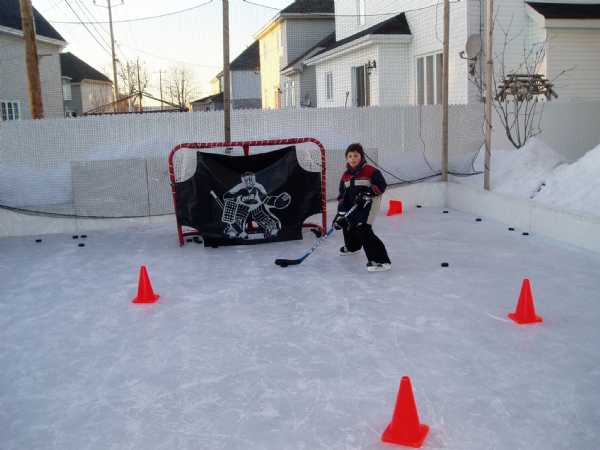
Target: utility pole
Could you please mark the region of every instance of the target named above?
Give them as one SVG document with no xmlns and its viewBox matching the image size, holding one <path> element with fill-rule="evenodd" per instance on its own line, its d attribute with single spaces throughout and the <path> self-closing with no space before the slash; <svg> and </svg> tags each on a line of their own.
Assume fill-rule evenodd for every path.
<svg viewBox="0 0 600 450">
<path fill-rule="evenodd" d="M 117 73 L 117 60 L 115 52 L 115 44 L 113 26 L 112 13 L 112 9 L 111 0 L 107 0 L 107 5 L 109 20 L 109 25 L 111 44 L 113 75 L 114 93 L 113 91 L 114 103 L 114 112 L 117 112 L 117 103 L 116 103 L 119 99 L 119 95 Z M 94 1 L 95 5 L 104 7 L 104 5 L 97 5 L 95 0 Z M 123 0 L 121 0 L 121 4 L 123 4 Z"/>
<path fill-rule="evenodd" d="M 449 21 L 449 0 L 444 0 L 444 19 L 443 42 L 443 67 L 442 76 L 443 80 L 442 85 L 442 181 L 448 182 L 448 140 L 449 90 Z"/>
<path fill-rule="evenodd" d="M 43 112 L 43 107 L 39 69 L 36 38 L 36 33 L 31 0 L 20 0 L 20 8 L 22 28 L 25 41 L 26 63 L 27 74 L 31 115 L 33 119 L 42 119 L 44 115 Z"/>
<path fill-rule="evenodd" d="M 160 99 L 161 103 L 160 105 L 160 109 L 163 110 L 163 100 L 162 81 L 162 70 L 159 70 L 159 81 Z"/>
<path fill-rule="evenodd" d="M 137 58 L 136 61 L 137 72 L 138 90 L 139 106 L 139 110 L 141 113 L 143 109 L 142 104 L 142 91 L 140 79 L 140 71 L 139 58 Z"/>
<path fill-rule="evenodd" d="M 229 9 L 228 0 L 223 0 L 223 95 L 224 117 L 224 138 L 226 142 L 231 142 L 231 123 L 230 78 L 229 53 Z"/>
<path fill-rule="evenodd" d="M 484 177 L 484 190 L 491 190 L 491 178 L 490 174 L 491 154 L 492 115 L 492 96 L 494 88 L 493 84 L 493 0 L 487 0 L 486 17 L 486 47 L 485 56 L 486 60 L 485 103 L 485 154 Z"/>
</svg>

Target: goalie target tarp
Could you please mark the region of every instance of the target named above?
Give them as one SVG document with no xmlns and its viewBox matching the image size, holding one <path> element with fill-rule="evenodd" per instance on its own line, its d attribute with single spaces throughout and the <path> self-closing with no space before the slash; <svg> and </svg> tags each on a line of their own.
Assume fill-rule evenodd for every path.
<svg viewBox="0 0 600 450">
<path fill-rule="evenodd" d="M 176 184 L 176 213 L 180 224 L 194 228 L 200 232 L 206 246 L 249 244 L 301 239 L 302 224 L 307 217 L 321 212 L 321 173 L 306 171 L 298 164 L 295 145 L 277 151 L 248 156 L 230 156 L 198 152 L 196 172 L 190 179 Z"/>
</svg>

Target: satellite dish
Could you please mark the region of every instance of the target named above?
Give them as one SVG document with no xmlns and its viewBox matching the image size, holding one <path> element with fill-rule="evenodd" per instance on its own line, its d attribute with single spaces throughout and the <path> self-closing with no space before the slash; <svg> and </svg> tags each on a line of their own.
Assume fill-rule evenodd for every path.
<svg viewBox="0 0 600 450">
<path fill-rule="evenodd" d="M 466 44 L 465 51 L 468 59 L 476 59 L 480 54 L 482 49 L 481 38 L 480 34 L 473 34 L 468 37 Z"/>
</svg>

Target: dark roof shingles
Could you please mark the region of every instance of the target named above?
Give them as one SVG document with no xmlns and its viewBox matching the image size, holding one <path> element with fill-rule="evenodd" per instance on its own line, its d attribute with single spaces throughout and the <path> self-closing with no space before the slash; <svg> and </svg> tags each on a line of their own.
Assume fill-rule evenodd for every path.
<svg viewBox="0 0 600 450">
<path fill-rule="evenodd" d="M 526 3 L 547 19 L 600 19 L 600 4 L 549 3 L 532 2 L 528 2 Z"/>
<path fill-rule="evenodd" d="M 0 26 L 2 26 L 18 30 L 22 30 L 22 27 L 19 0 L 0 0 Z M 35 8 L 33 8 L 34 19 L 37 35 L 66 42 L 65 40 Z"/>
<path fill-rule="evenodd" d="M 230 67 L 231 70 L 256 70 L 260 69 L 259 41 L 255 41 L 254 43 L 247 48 L 231 62 Z"/>
<path fill-rule="evenodd" d="M 310 48 L 300 56 L 291 62 L 284 68 L 283 67 L 282 72 L 293 66 L 300 61 L 307 58 L 314 50 L 321 48 L 322 50 L 316 54 L 320 53 L 335 43 L 335 32 L 332 32 L 312 47 Z"/>
<path fill-rule="evenodd" d="M 60 53 L 61 71 L 62 76 L 70 77 L 72 82 L 79 82 L 84 79 L 111 82 L 109 78 L 71 53 Z"/>
<path fill-rule="evenodd" d="M 335 42 L 315 55 L 313 56 L 329 51 L 367 35 L 388 35 L 392 34 L 405 35 L 411 35 L 410 27 L 409 26 L 404 13 L 401 13 L 393 17 L 354 34 L 343 39 Z"/>
</svg>

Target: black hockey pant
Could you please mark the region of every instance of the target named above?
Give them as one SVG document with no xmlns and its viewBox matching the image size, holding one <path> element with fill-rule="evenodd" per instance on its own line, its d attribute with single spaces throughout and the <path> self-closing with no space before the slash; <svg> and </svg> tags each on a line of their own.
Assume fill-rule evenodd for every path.
<svg viewBox="0 0 600 450">
<path fill-rule="evenodd" d="M 379 263 L 391 263 L 385 247 L 382 241 L 374 233 L 371 224 L 361 224 L 343 228 L 343 231 L 345 246 L 349 251 L 356 251 L 362 248 L 364 249 L 368 261 Z"/>
</svg>

